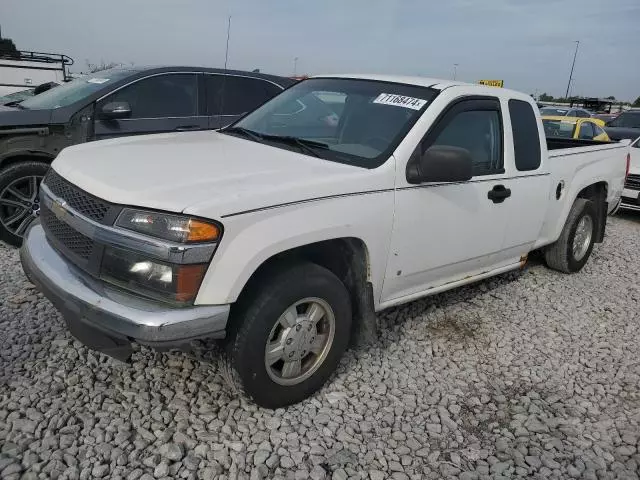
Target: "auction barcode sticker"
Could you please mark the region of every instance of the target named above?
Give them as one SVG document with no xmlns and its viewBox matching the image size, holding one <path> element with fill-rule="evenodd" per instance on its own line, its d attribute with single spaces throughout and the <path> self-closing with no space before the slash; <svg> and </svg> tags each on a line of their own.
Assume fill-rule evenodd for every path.
<svg viewBox="0 0 640 480">
<path fill-rule="evenodd" d="M 426 100 L 412 97 L 397 95 L 395 94 L 381 93 L 372 103 L 379 104 L 397 106 L 408 108 L 415 110 L 420 110 L 427 102 Z"/>
<path fill-rule="evenodd" d="M 105 78 L 91 78 L 87 80 L 87 83 L 100 84 L 101 84 L 105 83 L 109 81 L 109 79 Z"/>
</svg>

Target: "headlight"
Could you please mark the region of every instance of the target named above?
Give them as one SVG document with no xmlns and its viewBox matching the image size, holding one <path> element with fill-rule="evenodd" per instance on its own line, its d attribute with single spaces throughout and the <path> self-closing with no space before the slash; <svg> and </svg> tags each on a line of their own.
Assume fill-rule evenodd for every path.
<svg viewBox="0 0 640 480">
<path fill-rule="evenodd" d="M 139 254 L 125 250 L 108 247 L 105 251 L 101 268 L 100 276 L 103 280 L 134 292 L 153 298 L 178 304 L 187 304 L 194 300 L 206 270 L 207 264 L 176 265 L 164 263 L 147 258 Z"/>
<path fill-rule="evenodd" d="M 197 219 L 176 215 L 130 209 L 125 209 L 120 213 L 115 225 L 123 228 L 147 235 L 171 241 L 182 243 L 207 242 L 213 242 L 218 240 L 220 235 L 220 229 L 216 224 L 202 221 Z"/>
</svg>

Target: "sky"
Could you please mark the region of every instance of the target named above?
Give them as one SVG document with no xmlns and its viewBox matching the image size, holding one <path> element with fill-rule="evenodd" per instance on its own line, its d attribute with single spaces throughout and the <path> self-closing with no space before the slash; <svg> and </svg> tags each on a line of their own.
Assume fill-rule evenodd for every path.
<svg viewBox="0 0 640 480">
<path fill-rule="evenodd" d="M 159 65 L 224 66 L 228 16 L 232 16 L 227 68 L 250 70 L 256 68 L 269 73 L 293 75 L 297 57 L 296 74 L 349 73 L 383 73 L 416 75 L 448 79 L 453 77 L 455 63 L 457 79 L 472 82 L 482 79 L 503 79 L 507 87 L 533 94 L 545 93 L 564 97 L 577 39 L 580 43 L 571 88 L 572 95 L 609 96 L 632 101 L 640 95 L 640 0 L 321 0 L 21 0 L 0 0 L 0 24 L 3 36 L 12 38 L 19 49 L 63 53 L 76 59 L 72 71 L 86 71 L 86 63 L 115 62 L 139 65 Z"/>
</svg>

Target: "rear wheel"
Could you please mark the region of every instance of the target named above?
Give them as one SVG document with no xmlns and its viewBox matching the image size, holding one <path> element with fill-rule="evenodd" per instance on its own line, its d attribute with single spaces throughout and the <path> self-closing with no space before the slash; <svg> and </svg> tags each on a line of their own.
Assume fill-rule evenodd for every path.
<svg viewBox="0 0 640 480">
<path fill-rule="evenodd" d="M 586 263 L 591 254 L 595 239 L 597 215 L 594 203 L 590 200 L 578 198 L 573 204 L 562 232 L 558 240 L 545 250 L 545 259 L 547 266 L 553 269 L 567 273 L 574 273 L 580 271 Z"/>
<path fill-rule="evenodd" d="M 47 163 L 30 161 L 11 165 L 0 171 L 0 238 L 13 246 L 20 246 L 22 242 L 22 237 L 33 220 L 39 215 L 40 209 L 38 192 L 40 184 L 49 167 Z"/>
<path fill-rule="evenodd" d="M 351 327 L 351 306 L 348 293 L 343 283 L 331 272 L 317 264 L 305 263 L 281 269 L 266 277 L 258 289 L 245 300 L 246 306 L 234 314 L 232 327 L 226 344 L 225 369 L 226 377 L 238 391 L 243 391 L 259 405 L 269 408 L 277 408 L 301 401 L 320 389 L 336 368 L 348 344 Z"/>
</svg>

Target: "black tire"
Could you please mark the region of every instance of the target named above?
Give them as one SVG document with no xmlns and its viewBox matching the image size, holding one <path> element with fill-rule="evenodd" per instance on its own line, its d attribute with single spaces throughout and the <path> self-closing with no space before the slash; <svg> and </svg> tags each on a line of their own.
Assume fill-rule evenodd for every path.
<svg viewBox="0 0 640 480">
<path fill-rule="evenodd" d="M 6 188 L 21 178 L 36 177 L 43 178 L 50 166 L 47 163 L 35 161 L 25 161 L 8 166 L 0 171 L 0 238 L 9 244 L 18 247 L 22 244 L 22 235 L 27 227 L 21 228 L 19 234 L 14 233 L 16 229 L 11 226 L 7 227 L 4 222 L 10 218 L 11 212 L 16 212 L 15 208 L 2 204 L 3 194 Z M 35 219 L 34 215 L 31 220 Z"/>
<path fill-rule="evenodd" d="M 598 218 L 595 206 L 593 202 L 587 199 L 577 198 L 570 211 L 564 227 L 559 238 L 556 242 L 545 249 L 545 262 L 549 268 L 566 273 L 574 273 L 580 271 L 589 259 L 593 248 L 596 234 L 597 218 Z M 577 228 L 579 223 L 586 216 L 591 217 L 591 223 L 592 227 L 590 243 L 586 252 L 579 260 L 574 257 L 573 246 Z"/>
<path fill-rule="evenodd" d="M 346 287 L 331 271 L 312 263 L 300 263 L 271 270 L 270 274 L 263 276 L 257 287 L 244 298 L 240 307 L 233 315 L 225 347 L 223 374 L 237 393 L 249 395 L 259 406 L 275 409 L 301 401 L 320 389 L 333 373 L 348 345 L 351 330 L 352 314 L 350 299 Z M 324 360 L 310 377 L 294 385 L 283 386 L 272 379 L 265 364 L 265 350 L 272 329 L 282 314 L 294 303 L 310 297 L 322 299 L 330 306 L 335 318 L 335 335 Z"/>
</svg>

